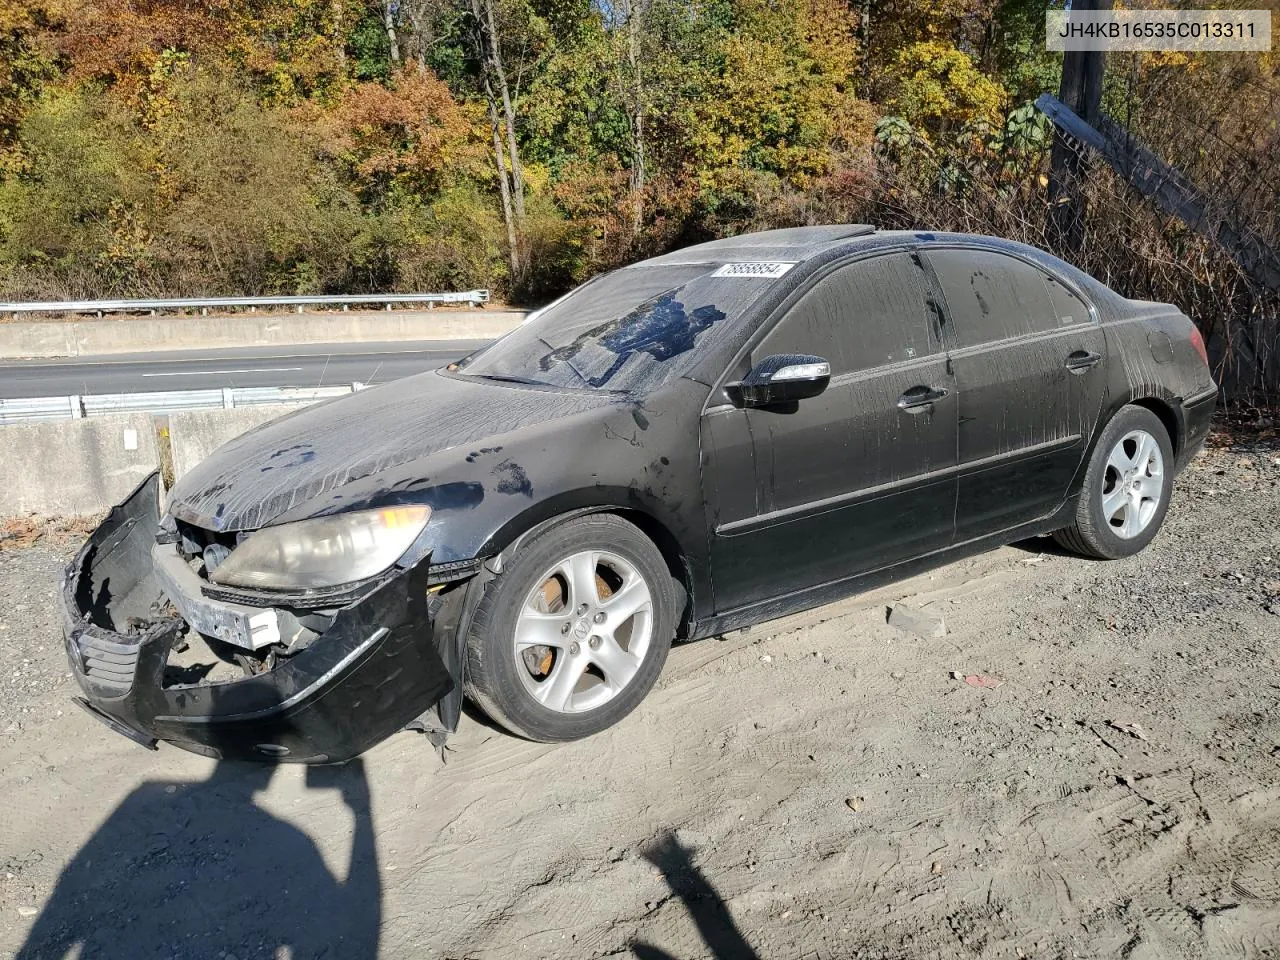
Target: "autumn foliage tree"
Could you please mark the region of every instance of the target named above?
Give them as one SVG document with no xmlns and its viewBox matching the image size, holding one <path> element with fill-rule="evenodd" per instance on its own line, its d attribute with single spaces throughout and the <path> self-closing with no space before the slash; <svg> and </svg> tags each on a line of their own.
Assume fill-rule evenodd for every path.
<svg viewBox="0 0 1280 960">
<path fill-rule="evenodd" d="M 1060 58 L 1044 49 L 1044 4 L 1035 0 L 0 0 L 0 287 L 5 297 L 385 290 L 485 286 L 510 299 L 538 302 L 594 274 L 685 243 L 746 229 L 848 220 L 998 232 L 1045 244 L 1047 121 L 1029 103 L 1057 86 Z M 1269 54 L 1137 54 L 1113 57 L 1103 108 L 1215 195 L 1216 213 L 1277 245 L 1275 160 L 1280 149 L 1280 68 Z M 1100 171 L 1086 251 L 1058 250 L 1136 295 L 1179 299 L 1247 333 L 1280 308 L 1180 226 Z"/>
</svg>

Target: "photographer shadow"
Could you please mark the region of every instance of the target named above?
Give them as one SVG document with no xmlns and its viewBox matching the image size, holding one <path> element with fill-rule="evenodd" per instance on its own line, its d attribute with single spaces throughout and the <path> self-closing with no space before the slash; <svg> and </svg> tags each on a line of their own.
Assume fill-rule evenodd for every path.
<svg viewBox="0 0 1280 960">
<path fill-rule="evenodd" d="M 720 894 L 693 862 L 690 853 L 671 832 L 665 832 L 643 851 L 644 857 L 661 872 L 672 894 L 681 900 L 692 919 L 701 938 L 715 960 L 761 960 L 738 928 Z M 630 947 L 637 960 L 678 960 L 674 955 L 647 943 L 634 942 Z"/>
<path fill-rule="evenodd" d="M 151 781 L 135 789 L 112 813 L 64 869 L 51 896 L 16 956 L 18 960 L 51 960 L 68 956 L 130 960 L 158 958 L 309 958 L 325 956 L 363 960 L 377 956 L 381 918 L 381 891 L 369 792 L 363 765 L 358 759 L 342 767 L 312 767 L 307 770 L 307 787 L 338 789 L 354 820 L 345 880 L 331 874 L 314 841 L 296 827 L 265 811 L 254 799 L 270 785 L 276 766 L 220 761 L 207 781 L 195 784 Z"/>
</svg>

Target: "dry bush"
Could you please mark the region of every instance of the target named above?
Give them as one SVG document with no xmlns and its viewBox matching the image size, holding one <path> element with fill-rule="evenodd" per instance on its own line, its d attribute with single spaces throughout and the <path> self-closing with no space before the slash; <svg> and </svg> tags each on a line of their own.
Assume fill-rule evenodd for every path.
<svg viewBox="0 0 1280 960">
<path fill-rule="evenodd" d="M 37 545 L 60 547 L 74 545 L 85 539 L 102 522 L 102 514 L 88 516 L 54 517 L 35 515 L 5 518 L 0 518 L 0 552 L 27 548 Z"/>
</svg>

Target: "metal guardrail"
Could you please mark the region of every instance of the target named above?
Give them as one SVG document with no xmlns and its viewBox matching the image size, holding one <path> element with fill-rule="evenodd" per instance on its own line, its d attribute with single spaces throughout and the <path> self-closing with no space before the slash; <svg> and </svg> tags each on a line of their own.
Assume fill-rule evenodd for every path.
<svg viewBox="0 0 1280 960">
<path fill-rule="evenodd" d="M 113 413 L 163 413 L 197 409 L 220 408 L 225 406 L 221 390 L 217 389 L 156 392 L 144 392 L 133 394 L 119 394 L 85 395 L 80 398 L 85 417 Z"/>
<path fill-rule="evenodd" d="M 141 313 L 168 310 L 199 310 L 206 313 L 212 309 L 246 308 L 253 310 L 264 308 L 295 307 L 299 313 L 305 306 L 339 306 L 346 310 L 353 306 L 384 306 L 389 311 L 394 304 L 425 304 L 429 310 L 435 305 L 460 304 L 475 306 L 488 303 L 491 292 L 485 288 L 453 293 L 371 294 L 343 296 L 279 296 L 257 297 L 171 298 L 144 300 L 115 300 L 0 302 L 0 314 L 61 313 L 92 314 L 99 315 L 122 312 Z"/>
<path fill-rule="evenodd" d="M 70 418 L 77 419 L 83 416 L 80 396 L 73 396 L 12 399 L 0 399 L 0 424 L 38 420 L 66 419 Z"/>
<path fill-rule="evenodd" d="M 349 385 L 311 388 L 262 387 L 252 388 L 229 388 L 196 390 L 10 399 L 0 399 L 0 425 L 33 421 L 71 419 L 115 413 L 136 413 L 163 414 L 188 410 L 248 407 L 288 403 L 312 403 L 364 389 L 364 384 L 357 382 Z"/>
</svg>

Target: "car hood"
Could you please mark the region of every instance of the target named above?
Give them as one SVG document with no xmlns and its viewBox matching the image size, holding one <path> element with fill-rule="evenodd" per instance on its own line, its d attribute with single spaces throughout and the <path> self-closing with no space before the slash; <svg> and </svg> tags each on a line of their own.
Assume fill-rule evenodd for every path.
<svg viewBox="0 0 1280 960">
<path fill-rule="evenodd" d="M 267 525 L 296 508 L 353 482 L 457 446 L 460 458 L 476 454 L 484 440 L 617 403 L 616 396 L 606 393 L 553 390 L 465 379 L 431 371 L 310 407 L 259 427 L 231 440 L 179 480 L 170 492 L 166 510 L 176 518 L 203 528 L 222 531 L 252 530 Z"/>
</svg>

